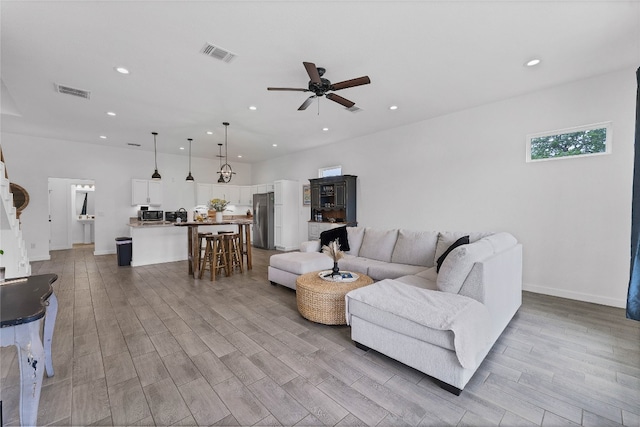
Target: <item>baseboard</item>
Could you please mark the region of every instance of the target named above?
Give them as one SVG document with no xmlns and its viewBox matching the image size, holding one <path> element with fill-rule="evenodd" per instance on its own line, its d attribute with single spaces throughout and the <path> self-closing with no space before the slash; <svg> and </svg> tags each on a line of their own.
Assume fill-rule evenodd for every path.
<svg viewBox="0 0 640 427">
<path fill-rule="evenodd" d="M 97 256 L 98 255 L 108 255 L 115 254 L 118 252 L 115 250 L 103 250 L 99 251 L 96 250 L 95 249 L 93 254 Z"/>
<path fill-rule="evenodd" d="M 575 300 L 620 308 L 626 308 L 626 300 L 624 300 L 579 292 L 547 287 L 528 284 L 523 284 L 523 290 L 532 292 Z"/>
<path fill-rule="evenodd" d="M 51 259 L 50 255 L 43 255 L 41 256 L 29 256 L 29 262 L 42 261 L 47 261 Z"/>
<path fill-rule="evenodd" d="M 283 252 L 293 251 L 299 249 L 299 247 L 297 246 L 293 246 L 289 247 L 285 246 L 276 246 L 275 249 L 279 251 L 285 251 Z"/>
</svg>

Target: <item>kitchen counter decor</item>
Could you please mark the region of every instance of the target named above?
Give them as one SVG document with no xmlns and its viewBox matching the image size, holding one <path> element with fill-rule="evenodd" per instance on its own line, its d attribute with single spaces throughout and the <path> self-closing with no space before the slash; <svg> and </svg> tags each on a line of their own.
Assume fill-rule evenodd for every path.
<svg viewBox="0 0 640 427">
<path fill-rule="evenodd" d="M 340 249 L 340 245 L 337 238 L 336 240 L 330 242 L 326 245 L 322 247 L 322 252 L 326 255 L 332 258 L 334 263 L 332 271 L 327 274 L 323 277 L 331 277 L 330 281 L 335 276 L 341 276 L 338 265 L 338 260 L 344 257 L 344 253 Z"/>
<path fill-rule="evenodd" d="M 216 222 L 222 222 L 222 214 L 226 209 L 230 202 L 223 199 L 215 198 L 209 202 L 209 207 L 210 209 L 215 211 L 215 216 Z"/>
</svg>

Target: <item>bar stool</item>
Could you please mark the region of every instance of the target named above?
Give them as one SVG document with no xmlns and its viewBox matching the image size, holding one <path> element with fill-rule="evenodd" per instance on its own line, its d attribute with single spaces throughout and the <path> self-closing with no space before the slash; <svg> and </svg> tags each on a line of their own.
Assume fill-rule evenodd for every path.
<svg viewBox="0 0 640 427">
<path fill-rule="evenodd" d="M 203 265 L 204 255 L 206 248 L 206 239 L 205 241 L 206 236 L 212 235 L 212 232 L 198 232 L 198 245 L 200 249 L 198 252 L 198 258 L 196 261 L 200 268 L 201 270 Z"/>
<path fill-rule="evenodd" d="M 218 271 L 224 269 L 226 277 L 230 275 L 230 271 L 228 261 L 228 257 L 224 240 L 224 235 L 215 235 L 211 234 L 205 237 L 206 241 L 206 247 L 199 278 L 202 278 L 205 269 L 209 269 L 210 273 L 210 280 L 214 281 Z"/>
<path fill-rule="evenodd" d="M 228 260 L 230 271 L 237 269 L 239 269 L 240 273 L 243 273 L 243 264 L 242 249 L 240 246 L 240 235 L 237 233 L 233 233 L 229 234 L 223 234 L 227 251 Z"/>
</svg>

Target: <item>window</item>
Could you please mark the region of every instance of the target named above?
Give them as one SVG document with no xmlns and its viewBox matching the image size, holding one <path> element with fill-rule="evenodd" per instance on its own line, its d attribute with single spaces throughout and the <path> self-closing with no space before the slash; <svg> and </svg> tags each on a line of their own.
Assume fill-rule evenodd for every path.
<svg viewBox="0 0 640 427">
<path fill-rule="evenodd" d="M 319 169 L 319 175 L 318 175 L 320 178 L 334 176 L 338 176 L 342 175 L 342 169 L 340 165 L 336 166 L 332 166 Z"/>
<path fill-rule="evenodd" d="M 612 135 L 611 122 L 595 124 L 535 134 L 528 135 L 527 140 L 527 146 L 526 161 L 530 162 L 580 156 L 585 156 L 607 154 L 611 154 L 611 145 Z"/>
</svg>

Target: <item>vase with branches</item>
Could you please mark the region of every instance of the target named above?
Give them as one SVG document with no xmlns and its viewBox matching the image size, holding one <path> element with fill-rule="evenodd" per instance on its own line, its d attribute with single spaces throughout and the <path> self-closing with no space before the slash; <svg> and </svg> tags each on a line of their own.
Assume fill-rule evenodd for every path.
<svg viewBox="0 0 640 427">
<path fill-rule="evenodd" d="M 338 239 L 335 240 L 322 247 L 322 252 L 333 259 L 334 265 L 331 273 L 324 276 L 326 277 L 331 277 L 340 275 L 338 264 L 339 259 L 343 258 L 344 254 L 340 249 L 340 245 Z"/>
</svg>

